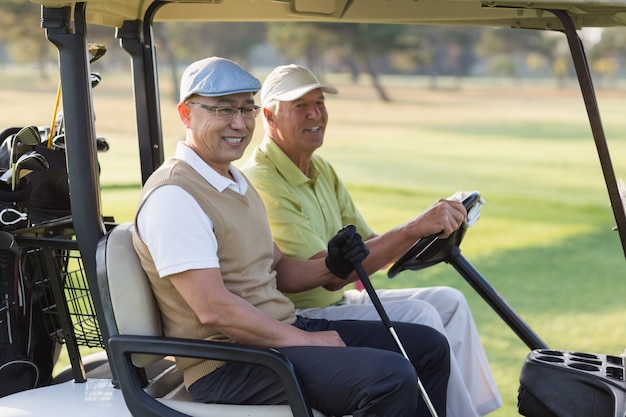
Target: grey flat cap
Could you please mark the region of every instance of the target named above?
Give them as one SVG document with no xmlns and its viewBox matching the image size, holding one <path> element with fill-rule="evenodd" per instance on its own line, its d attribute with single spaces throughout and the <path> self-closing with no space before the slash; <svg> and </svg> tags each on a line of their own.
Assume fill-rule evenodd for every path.
<svg viewBox="0 0 626 417">
<path fill-rule="evenodd" d="M 186 68 L 181 79 L 180 92 L 180 101 L 183 102 L 189 97 L 195 94 L 208 97 L 215 97 L 248 92 L 255 94 L 260 90 L 261 86 L 260 81 L 236 63 L 227 59 L 218 57 L 211 57 L 194 62 Z"/>
</svg>

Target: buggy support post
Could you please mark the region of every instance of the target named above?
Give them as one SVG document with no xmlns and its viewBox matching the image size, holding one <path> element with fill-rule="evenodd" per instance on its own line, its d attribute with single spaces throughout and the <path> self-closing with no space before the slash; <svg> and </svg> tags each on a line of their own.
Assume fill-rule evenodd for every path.
<svg viewBox="0 0 626 417">
<path fill-rule="evenodd" d="M 72 214 L 72 220 L 77 242 L 89 287 L 92 293 L 98 322 L 104 323 L 104 315 L 97 291 L 97 279 L 95 257 L 98 242 L 106 231 L 102 215 L 95 134 L 89 63 L 87 56 L 88 47 L 86 39 L 87 27 L 85 17 L 86 3 L 75 3 L 73 9 L 69 6 L 54 8 L 42 6 L 41 13 L 41 25 L 45 30 L 47 39 L 57 47 L 61 79 L 63 108 L 70 111 L 65 112 L 66 156 Z M 102 339 L 108 341 L 109 337 L 106 327 L 101 327 Z M 74 24 L 72 29 L 71 20 L 74 16 Z"/>
<path fill-rule="evenodd" d="M 354 264 L 355 269 L 378 313 L 383 323 L 390 333 L 402 354 L 409 362 L 410 360 L 389 319 L 387 314 L 374 289 L 368 276 L 363 267 L 360 261 Z M 423 398 L 432 417 L 439 417 L 418 375 L 417 380 L 419 391 Z"/>
</svg>

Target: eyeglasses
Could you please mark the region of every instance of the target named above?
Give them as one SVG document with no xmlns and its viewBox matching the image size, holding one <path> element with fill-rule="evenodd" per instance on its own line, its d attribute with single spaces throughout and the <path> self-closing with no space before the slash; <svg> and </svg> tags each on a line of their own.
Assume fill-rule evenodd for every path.
<svg viewBox="0 0 626 417">
<path fill-rule="evenodd" d="M 245 119 L 254 119 L 258 115 L 258 111 L 260 107 L 255 105 L 243 107 L 227 106 L 210 106 L 192 101 L 187 101 L 186 103 L 202 108 L 213 113 L 218 118 L 224 120 L 232 120 L 240 111 Z"/>
</svg>

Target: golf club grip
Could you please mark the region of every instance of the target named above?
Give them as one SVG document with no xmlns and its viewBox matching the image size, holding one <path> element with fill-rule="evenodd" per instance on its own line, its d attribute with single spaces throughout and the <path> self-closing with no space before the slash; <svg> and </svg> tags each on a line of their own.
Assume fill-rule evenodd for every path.
<svg viewBox="0 0 626 417">
<path fill-rule="evenodd" d="M 392 326 L 386 312 L 383 307 L 381 302 L 376 293 L 367 274 L 364 269 L 361 262 L 356 262 L 354 265 L 356 271 L 364 287 L 376 309 L 382 321 L 386 328 L 391 328 Z"/>
</svg>

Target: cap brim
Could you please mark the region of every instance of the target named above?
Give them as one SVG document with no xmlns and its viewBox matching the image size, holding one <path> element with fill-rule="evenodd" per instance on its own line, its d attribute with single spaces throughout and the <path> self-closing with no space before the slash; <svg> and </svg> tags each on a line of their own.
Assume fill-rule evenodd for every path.
<svg viewBox="0 0 626 417">
<path fill-rule="evenodd" d="M 190 95 L 197 95 L 207 97 L 217 97 L 235 94 L 244 93 L 252 93 L 254 96 L 258 92 L 259 88 L 255 87 L 254 88 L 250 88 L 232 89 L 220 91 L 203 92 L 203 91 L 192 92 Z"/>
<path fill-rule="evenodd" d="M 319 88 L 325 93 L 334 94 L 338 94 L 338 89 L 330 84 L 315 84 L 301 87 L 281 93 L 268 97 L 264 100 L 264 104 L 272 100 L 285 101 L 293 101 L 298 99 L 312 91 Z"/>
</svg>

